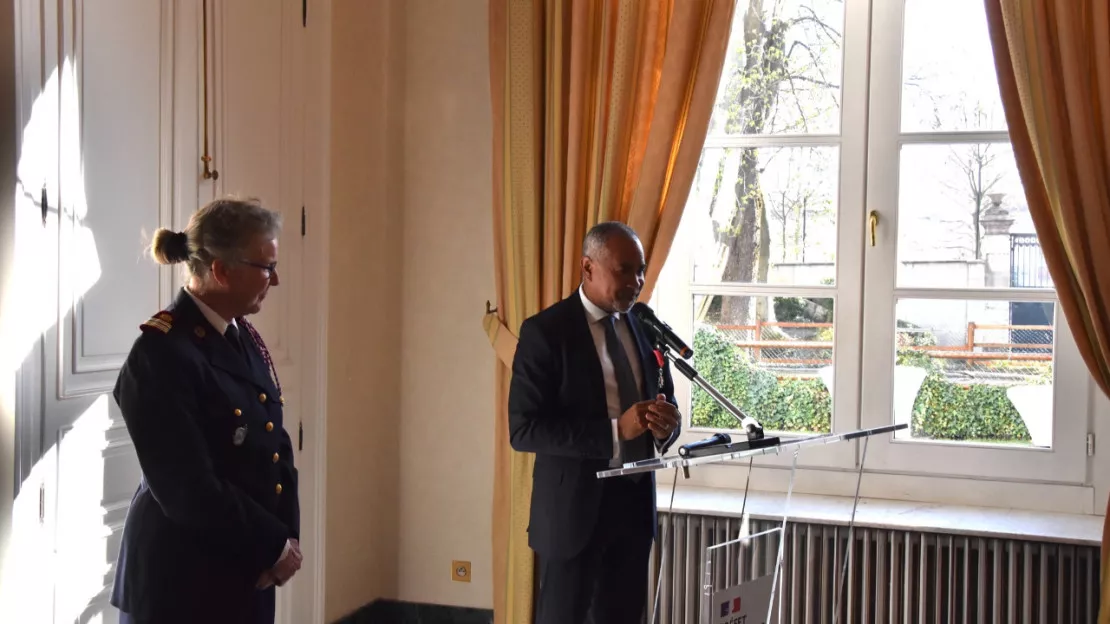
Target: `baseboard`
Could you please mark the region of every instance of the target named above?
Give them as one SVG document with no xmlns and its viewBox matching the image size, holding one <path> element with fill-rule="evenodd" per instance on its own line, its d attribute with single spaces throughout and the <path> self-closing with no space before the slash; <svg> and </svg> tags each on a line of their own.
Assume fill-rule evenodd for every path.
<svg viewBox="0 0 1110 624">
<path fill-rule="evenodd" d="M 333 623 L 334 624 L 492 624 L 494 615 L 492 610 L 419 603 L 414 603 L 390 600 L 376 600 L 369 604 Z"/>
</svg>

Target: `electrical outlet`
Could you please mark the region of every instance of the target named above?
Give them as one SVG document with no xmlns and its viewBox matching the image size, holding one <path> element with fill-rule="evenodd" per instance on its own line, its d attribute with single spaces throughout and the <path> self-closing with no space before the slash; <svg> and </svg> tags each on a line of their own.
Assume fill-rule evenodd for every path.
<svg viewBox="0 0 1110 624">
<path fill-rule="evenodd" d="M 471 582 L 471 562 L 467 561 L 452 561 L 452 580 L 460 582 Z"/>
</svg>

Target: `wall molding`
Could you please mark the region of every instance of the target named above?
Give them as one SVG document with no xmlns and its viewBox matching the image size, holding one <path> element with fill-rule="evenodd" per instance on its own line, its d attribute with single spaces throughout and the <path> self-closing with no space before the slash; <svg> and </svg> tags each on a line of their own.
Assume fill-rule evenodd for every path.
<svg viewBox="0 0 1110 624">
<path fill-rule="evenodd" d="M 304 7 L 310 15 L 304 24 L 302 47 L 305 66 L 305 100 L 302 120 L 304 125 L 303 154 L 300 163 L 303 172 L 302 204 L 306 217 L 306 233 L 302 248 L 303 298 L 315 304 L 306 306 L 301 315 L 301 382 L 303 397 L 301 409 L 306 441 L 300 458 L 312 468 L 301 490 L 309 490 L 309 496 L 302 496 L 302 509 L 309 512 L 302 519 L 302 538 L 307 538 L 313 555 L 306 561 L 312 586 L 302 588 L 293 599 L 302 603 L 294 605 L 292 611 L 313 624 L 323 624 L 326 619 L 327 439 L 327 386 L 330 240 L 331 190 L 331 150 L 332 28 L 332 0 L 314 0 L 311 7 Z"/>
</svg>

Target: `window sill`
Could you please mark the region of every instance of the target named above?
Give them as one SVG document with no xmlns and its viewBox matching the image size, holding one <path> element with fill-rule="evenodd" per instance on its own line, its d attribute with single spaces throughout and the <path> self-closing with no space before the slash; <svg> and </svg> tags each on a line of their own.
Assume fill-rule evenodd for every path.
<svg viewBox="0 0 1110 624">
<path fill-rule="evenodd" d="M 1101 543 L 1103 516 L 899 501 L 871 498 L 860 498 L 856 514 L 856 527 L 930 532 L 996 539 L 1015 539 L 1098 547 Z M 691 514 L 739 517 L 744 500 L 743 491 L 693 486 L 678 486 L 671 506 L 671 487 L 661 483 L 657 490 L 659 511 Z M 790 520 L 847 525 L 851 517 L 852 499 L 847 497 L 794 493 L 790 502 Z M 752 490 L 749 494 L 745 511 L 754 519 L 781 519 L 786 497 L 784 493 Z"/>
</svg>

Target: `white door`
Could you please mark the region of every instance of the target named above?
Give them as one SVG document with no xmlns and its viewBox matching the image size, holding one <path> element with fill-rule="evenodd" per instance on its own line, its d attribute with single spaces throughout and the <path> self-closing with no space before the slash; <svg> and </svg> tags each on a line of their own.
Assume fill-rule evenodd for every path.
<svg viewBox="0 0 1110 624">
<path fill-rule="evenodd" d="M 159 308 L 169 290 L 168 274 L 143 256 L 144 245 L 156 226 L 168 224 L 171 213 L 172 127 L 164 123 L 170 103 L 162 97 L 172 89 L 172 59 L 163 43 L 163 23 L 171 3 L 146 0 L 98 0 L 94 11 L 80 0 L 55 3 L 19 2 L 21 137 L 18 170 L 25 193 L 17 205 L 17 263 L 25 278 L 19 284 L 29 349 L 21 370 L 18 398 L 18 496 L 26 500 L 37 489 L 40 505 L 14 524 L 38 528 L 38 537 L 24 566 L 28 588 L 21 621 L 65 622 L 116 621 L 107 602 L 120 535 L 128 505 L 141 473 L 111 391 L 140 323 Z"/>
<path fill-rule="evenodd" d="M 17 396 L 16 500 L 11 553 L 24 573 L 3 593 L 19 597 L 16 615 L 20 622 L 115 622 L 118 614 L 107 604 L 125 515 L 140 476 L 138 463 L 111 393 L 118 370 L 138 333 L 138 325 L 170 302 L 181 282 L 177 269 L 158 268 L 145 252 L 156 227 L 182 228 L 193 211 L 216 194 L 235 193 L 257 197 L 286 216 L 279 268 L 282 283 L 255 322 L 274 356 L 286 401 L 286 425 L 296 447 L 299 421 L 300 277 L 301 135 L 302 113 L 296 45 L 301 9 L 299 0 L 210 0 L 207 33 L 202 29 L 202 4 L 166 0 L 114 0 L 46 2 L 18 0 L 16 11 L 20 117 L 16 249 L 14 286 L 20 305 L 21 346 Z M 215 181 L 202 178 L 203 118 L 208 118 L 209 154 L 220 177 Z M 311 621 L 292 614 L 288 599 L 299 586 L 280 591 L 285 621 Z M 207 65 L 201 52 L 204 35 L 208 40 Z M 207 112 L 201 96 L 207 86 Z"/>
<path fill-rule="evenodd" d="M 278 286 L 270 291 L 261 313 L 249 319 L 257 328 L 272 355 L 284 399 L 284 424 L 293 442 L 298 469 L 302 515 L 301 546 L 306 558 L 316 556 L 311 552 L 310 473 L 303 464 L 299 446 L 303 399 L 301 375 L 302 323 L 304 306 L 302 270 L 302 208 L 304 204 L 303 130 L 304 126 L 303 52 L 304 31 L 301 0 L 211 0 L 207 10 L 209 57 L 208 81 L 209 123 L 208 133 L 213 167 L 218 176 L 200 184 L 200 204 L 223 194 L 256 198 L 283 215 L 284 227 L 279 241 Z M 278 622 L 311 622 L 309 561 L 288 585 L 278 590 Z"/>
</svg>

